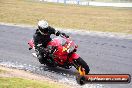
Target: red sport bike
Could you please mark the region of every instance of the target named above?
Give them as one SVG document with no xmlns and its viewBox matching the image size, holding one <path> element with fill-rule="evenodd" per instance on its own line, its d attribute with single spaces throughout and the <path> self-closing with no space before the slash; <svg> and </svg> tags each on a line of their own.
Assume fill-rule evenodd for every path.
<svg viewBox="0 0 132 88">
<path fill-rule="evenodd" d="M 46 65 L 52 67 L 50 66 L 55 67 L 61 67 L 66 69 L 70 69 L 73 65 L 79 72 L 80 67 L 83 68 L 84 72 L 85 70 L 85 74 L 88 74 L 90 70 L 88 65 L 87 64 L 76 52 L 78 47 L 70 38 L 66 38 L 65 36 L 61 35 L 62 36 L 58 36 L 54 38 L 48 43 L 47 48 L 49 52 L 50 50 L 50 54 L 48 51 L 47 54 L 46 61 L 40 62 L 42 64 L 46 64 Z M 35 51 L 34 47 L 34 43 L 32 38 L 28 43 L 30 47 L 29 50 L 34 49 Z M 33 56 L 37 57 L 36 53 L 33 53 L 32 52 Z"/>
</svg>

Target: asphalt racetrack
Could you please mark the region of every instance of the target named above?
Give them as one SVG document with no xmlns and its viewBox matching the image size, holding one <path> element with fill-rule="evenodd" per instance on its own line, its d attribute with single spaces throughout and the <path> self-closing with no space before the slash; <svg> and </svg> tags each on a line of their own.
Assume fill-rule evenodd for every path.
<svg viewBox="0 0 132 88">
<path fill-rule="evenodd" d="M 77 43 L 79 47 L 77 52 L 88 64 L 91 70 L 90 73 L 95 74 L 128 74 L 132 75 L 132 39 L 119 38 L 103 36 L 92 35 L 92 36 L 88 34 L 82 34 L 70 32 L 66 33 L 71 36 L 73 40 Z M 27 42 L 31 39 L 34 32 L 35 32 L 35 28 L 25 27 L 10 26 L 4 25 L 0 25 L 0 64 L 14 67 L 13 66 L 20 69 L 30 70 L 32 72 L 39 74 L 46 75 L 57 80 L 69 83 L 71 82 L 72 85 L 77 85 L 76 80 L 75 82 L 74 72 L 77 71 L 73 68 L 69 70 L 67 70 L 59 68 L 49 68 L 40 64 L 31 54 L 32 51 L 29 51 L 28 48 L 29 48 Z M 130 83 L 128 84 L 88 84 L 87 83 L 87 87 L 92 88 L 132 88 L 132 84 Z"/>
</svg>

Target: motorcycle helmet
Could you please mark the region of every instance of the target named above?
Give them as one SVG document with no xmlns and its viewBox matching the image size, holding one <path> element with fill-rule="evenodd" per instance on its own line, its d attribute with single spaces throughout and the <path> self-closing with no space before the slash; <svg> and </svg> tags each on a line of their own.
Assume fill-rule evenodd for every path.
<svg viewBox="0 0 132 88">
<path fill-rule="evenodd" d="M 41 34 L 44 34 L 48 32 L 48 22 L 44 20 L 40 20 L 38 23 L 38 29 Z"/>
</svg>

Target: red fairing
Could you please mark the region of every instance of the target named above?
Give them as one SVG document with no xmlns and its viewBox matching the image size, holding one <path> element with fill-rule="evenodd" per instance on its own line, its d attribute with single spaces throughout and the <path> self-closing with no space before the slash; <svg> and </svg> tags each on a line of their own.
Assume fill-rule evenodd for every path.
<svg viewBox="0 0 132 88">
<path fill-rule="evenodd" d="M 65 38 L 55 38 L 47 44 L 49 45 L 47 46 L 57 46 L 57 51 L 52 54 L 56 57 L 53 59 L 57 62 L 62 65 L 66 62 L 69 56 L 68 57 L 69 54 L 68 49 L 69 51 L 70 47 L 74 47 L 74 49 L 78 49 L 77 48 L 74 42 L 69 39 Z M 74 59 L 78 59 L 79 57 L 79 55 L 75 53 L 74 52 L 71 56 L 70 54 L 69 62 L 73 62 Z M 64 46 L 63 44 L 64 42 Z"/>
<path fill-rule="evenodd" d="M 74 59 L 78 59 L 79 57 L 79 55 L 72 51 L 77 50 L 77 45 L 71 40 L 65 37 L 55 37 L 57 38 L 53 38 L 47 45 L 47 47 L 52 49 L 53 48 L 55 47 L 55 49 L 53 53 L 53 57 L 54 61 L 61 65 L 64 65 L 67 60 L 72 63 Z M 34 46 L 34 42 L 32 38 L 28 43 L 31 48 L 35 47 Z M 73 54 L 70 54 L 71 53 Z"/>
<path fill-rule="evenodd" d="M 34 46 L 34 42 L 32 38 L 28 43 L 31 48 L 35 47 Z"/>
<path fill-rule="evenodd" d="M 60 41 L 58 39 L 54 39 L 54 40 L 49 42 L 48 45 L 49 46 L 60 46 Z"/>
<path fill-rule="evenodd" d="M 71 62 L 75 59 L 78 59 L 80 57 L 77 53 L 73 53 L 69 59 L 70 63 Z"/>
</svg>

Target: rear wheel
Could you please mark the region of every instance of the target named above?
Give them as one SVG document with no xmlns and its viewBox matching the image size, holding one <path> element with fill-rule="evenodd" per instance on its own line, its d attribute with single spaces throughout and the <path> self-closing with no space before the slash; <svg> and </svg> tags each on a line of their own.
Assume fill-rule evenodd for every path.
<svg viewBox="0 0 132 88">
<path fill-rule="evenodd" d="M 85 73 L 88 74 L 90 70 L 89 67 L 85 61 L 80 57 L 78 59 L 74 60 L 74 64 L 73 64 L 76 69 L 78 70 L 80 66 L 85 69 Z"/>
</svg>

